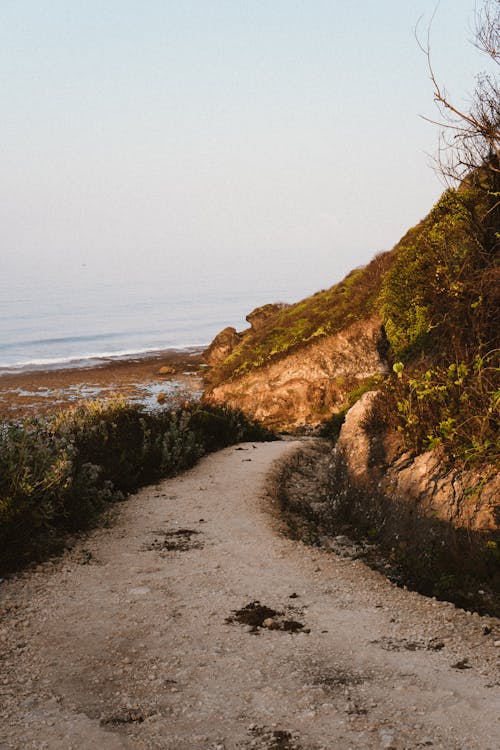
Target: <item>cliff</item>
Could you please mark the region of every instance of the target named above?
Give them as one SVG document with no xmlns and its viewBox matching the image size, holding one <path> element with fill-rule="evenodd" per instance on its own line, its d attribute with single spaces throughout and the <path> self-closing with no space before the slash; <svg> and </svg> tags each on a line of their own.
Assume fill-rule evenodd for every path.
<svg viewBox="0 0 500 750">
<path fill-rule="evenodd" d="M 440 450 L 429 450 L 419 454 L 406 450 L 402 439 L 379 422 L 376 415 L 377 402 L 384 398 L 381 392 L 371 391 L 364 394 L 356 404 L 348 411 L 334 450 L 333 461 L 334 487 L 331 494 L 334 504 L 349 504 L 349 513 L 360 512 L 366 520 L 370 514 L 387 515 L 387 507 L 397 508 L 399 518 L 406 517 L 409 523 L 413 516 L 430 518 L 472 532 L 489 532 L 498 529 L 500 518 L 500 477 L 491 467 L 469 468 L 447 462 Z M 357 503 L 361 505 L 362 511 L 354 509 Z"/>
<path fill-rule="evenodd" d="M 339 283 L 293 305 L 266 305 L 249 314 L 250 328 L 240 333 L 226 328 L 207 350 L 205 359 L 211 366 L 206 376 L 205 402 L 217 404 L 229 403 L 277 430 L 314 427 L 340 417 L 366 389 L 373 386 L 372 378 L 382 375 L 387 427 L 403 436 L 407 449 L 419 454 L 439 447 L 453 459 L 473 464 L 498 460 L 498 371 L 500 290 L 498 260 L 500 227 L 491 225 L 491 204 L 495 196 L 482 179 L 471 178 L 457 190 L 447 190 L 425 218 L 407 232 L 392 250 L 376 256 L 366 267 L 355 269 Z"/>
<path fill-rule="evenodd" d="M 385 342 L 380 318 L 374 317 L 363 321 L 355 322 L 343 330 L 311 341 L 297 349 L 290 351 L 286 357 L 273 359 L 248 373 L 213 387 L 205 397 L 206 401 L 216 404 L 224 403 L 244 411 L 273 429 L 284 431 L 291 431 L 306 426 L 316 426 L 327 417 L 345 406 L 349 393 L 368 377 L 386 372 L 387 364 L 384 355 Z"/>
</svg>

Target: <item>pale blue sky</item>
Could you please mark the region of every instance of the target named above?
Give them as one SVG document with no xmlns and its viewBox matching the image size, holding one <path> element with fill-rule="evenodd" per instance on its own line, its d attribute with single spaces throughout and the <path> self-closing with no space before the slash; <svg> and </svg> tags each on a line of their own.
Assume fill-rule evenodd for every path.
<svg viewBox="0 0 500 750">
<path fill-rule="evenodd" d="M 0 84 L 2 113 L 0 119 L 0 224 L 2 233 L 0 268 L 4 280 L 22 275 L 71 276 L 75 284 L 83 262 L 94 273 L 124 281 L 151 276 L 177 286 L 209 287 L 254 285 L 266 289 L 284 287 L 291 300 L 330 285 L 352 267 L 366 262 L 377 251 L 389 248 L 428 211 L 442 189 L 424 154 L 435 150 L 438 132 L 418 116 L 433 113 L 432 92 L 424 58 L 414 40 L 414 27 L 422 13 L 426 24 L 434 10 L 435 0 L 177 0 L 0 0 Z M 479 53 L 468 43 L 475 0 L 441 0 L 432 32 L 436 69 L 454 96 L 464 99 L 473 88 L 473 77 L 484 65 Z"/>
</svg>

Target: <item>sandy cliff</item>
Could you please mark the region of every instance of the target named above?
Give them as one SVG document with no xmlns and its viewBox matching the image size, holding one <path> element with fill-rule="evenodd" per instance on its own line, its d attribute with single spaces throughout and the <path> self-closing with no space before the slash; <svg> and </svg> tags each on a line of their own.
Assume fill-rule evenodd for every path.
<svg viewBox="0 0 500 750">
<path fill-rule="evenodd" d="M 375 317 L 368 320 L 356 322 L 339 332 L 313 340 L 300 348 L 232 380 L 227 381 L 206 391 L 205 400 L 214 404 L 226 403 L 245 412 L 272 428 L 280 430 L 291 430 L 306 426 L 315 426 L 345 405 L 347 394 L 366 377 L 386 371 L 384 355 L 384 338 L 380 320 Z M 212 357 L 216 348 L 215 343 L 223 337 L 220 333 L 209 351 Z"/>
<path fill-rule="evenodd" d="M 372 433 L 369 428 L 371 411 L 377 399 L 381 397 L 379 393 L 372 391 L 365 394 L 348 412 L 334 451 L 335 476 L 338 494 L 373 496 L 374 494 L 420 515 L 449 523 L 453 526 L 478 531 L 490 531 L 498 528 L 500 509 L 500 476 L 484 467 L 480 470 L 466 469 L 458 465 L 446 463 L 439 451 L 430 451 L 417 455 L 404 451 L 395 433 L 380 431 Z"/>
</svg>

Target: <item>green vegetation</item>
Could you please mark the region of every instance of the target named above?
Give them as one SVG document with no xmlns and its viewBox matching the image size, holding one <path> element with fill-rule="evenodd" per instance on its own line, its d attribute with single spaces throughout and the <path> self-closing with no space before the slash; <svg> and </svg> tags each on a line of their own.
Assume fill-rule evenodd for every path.
<svg viewBox="0 0 500 750">
<path fill-rule="evenodd" d="M 402 361 L 414 359 L 417 354 L 424 353 L 438 359 L 468 357 L 481 339 L 487 347 L 495 332 L 490 329 L 492 321 L 487 319 L 493 292 L 491 275 L 493 258 L 481 224 L 481 215 L 484 211 L 484 195 L 481 190 L 469 188 L 458 191 L 447 190 L 417 231 L 406 236 L 393 251 L 394 261 L 382 280 L 379 307 L 393 355 Z"/>
<path fill-rule="evenodd" d="M 406 237 L 395 250 L 395 259 L 383 280 L 380 297 L 380 308 L 392 354 L 398 361 L 393 365 L 394 374 L 385 385 L 384 423 L 400 431 L 407 447 L 417 452 L 440 447 L 449 458 L 465 464 L 485 464 L 498 460 L 500 452 L 498 424 L 500 401 L 498 319 L 500 307 L 498 275 L 498 232 L 492 227 L 490 210 L 495 199 L 487 184 L 475 185 L 470 180 L 457 191 L 447 190 L 417 232 Z"/>
<path fill-rule="evenodd" d="M 349 324 L 378 312 L 377 303 L 382 277 L 391 260 L 390 253 L 384 253 L 375 257 L 366 267 L 352 271 L 343 281 L 329 289 L 320 292 L 296 304 L 284 308 L 271 317 L 256 331 L 247 332 L 238 347 L 218 366 L 213 368 L 208 375 L 210 386 L 239 377 L 272 360 L 278 359 L 318 338 L 340 331 Z"/>
<path fill-rule="evenodd" d="M 107 402 L 89 401 L 50 417 L 0 425 L 0 572 L 12 570 L 32 560 L 38 560 L 61 547 L 67 534 L 89 527 L 103 510 L 140 486 L 174 474 L 194 464 L 203 454 L 243 440 L 274 439 L 272 433 L 249 421 L 239 412 L 223 407 L 191 407 L 187 409 L 146 411 L 121 399 Z"/>
<path fill-rule="evenodd" d="M 499 359 L 496 351 L 483 356 L 477 355 L 471 363 L 453 363 L 446 368 L 438 367 L 414 372 L 412 378 L 401 371 L 401 379 L 385 384 L 384 423 L 392 424 L 402 435 L 407 446 L 416 452 L 442 447 L 448 457 L 467 465 L 495 462 L 500 458 L 500 438 L 498 427 L 500 392 L 498 385 L 499 366 L 494 361 Z"/>
<path fill-rule="evenodd" d="M 394 371 L 382 386 L 386 394 L 385 423 L 400 432 L 408 448 L 418 452 L 439 446 L 453 459 L 476 464 L 489 462 L 498 458 L 499 367 L 498 312 L 500 308 L 498 254 L 500 231 L 493 178 L 489 173 L 478 170 L 456 190 L 447 190 L 427 217 L 405 235 L 392 251 L 378 256 L 366 267 L 353 271 L 339 284 L 278 312 L 257 331 L 248 331 L 234 352 L 210 373 L 210 384 L 216 384 L 236 378 L 302 347 L 307 347 L 313 340 L 345 329 L 353 322 L 378 316 L 386 332 L 389 364 L 394 362 Z M 328 419 L 322 433 L 334 437 L 340 428 L 345 412 L 365 390 L 363 383 L 358 394 L 350 394 L 342 410 Z"/>
</svg>

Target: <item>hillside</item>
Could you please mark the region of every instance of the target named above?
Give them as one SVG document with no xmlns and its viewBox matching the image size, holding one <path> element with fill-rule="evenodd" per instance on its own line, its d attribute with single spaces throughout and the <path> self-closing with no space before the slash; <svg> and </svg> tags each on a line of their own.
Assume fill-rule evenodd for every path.
<svg viewBox="0 0 500 750">
<path fill-rule="evenodd" d="M 416 226 L 410 229 L 391 251 L 377 255 L 367 266 L 353 270 L 343 281 L 293 305 L 269 305 L 249 315 L 250 328 L 242 333 L 227 328 L 215 339 L 205 356 L 211 367 L 206 378 L 206 401 L 231 403 L 279 430 L 318 425 L 353 403 L 365 388 L 365 380 L 391 371 L 390 381 L 399 387 L 420 375 L 439 381 L 445 371 L 463 385 L 472 372 L 475 381 L 463 401 L 474 400 L 474 412 L 493 410 L 482 387 L 486 378 L 488 393 L 493 389 L 495 351 L 498 347 L 498 212 L 489 213 L 493 199 L 483 176 L 476 175 L 457 190 L 447 190 L 428 215 Z M 400 376 L 404 368 L 406 376 L 397 378 L 391 369 L 395 362 Z M 492 423 L 485 426 L 491 443 Z"/>
<path fill-rule="evenodd" d="M 241 333 L 226 328 L 205 353 L 210 366 L 204 400 L 236 407 L 275 429 L 295 432 L 307 429 L 338 439 L 328 460 L 322 503 L 299 501 L 298 514 L 314 527 L 305 540 L 346 533 L 384 551 L 395 579 L 428 594 L 491 613 L 500 611 L 500 517 L 498 467 L 500 448 L 498 425 L 500 394 L 498 353 L 499 309 L 498 251 L 500 227 L 496 193 L 479 171 L 456 190 L 447 190 L 428 215 L 389 251 L 374 258 L 366 267 L 354 270 L 341 283 L 289 307 L 268 306 L 247 316 L 252 328 Z M 321 469 L 313 464 L 306 470 L 314 477 Z"/>
</svg>

